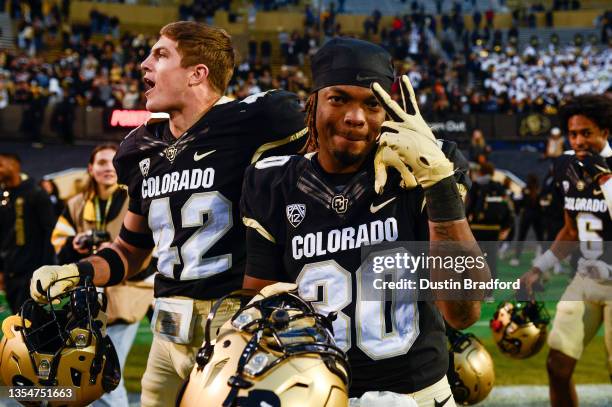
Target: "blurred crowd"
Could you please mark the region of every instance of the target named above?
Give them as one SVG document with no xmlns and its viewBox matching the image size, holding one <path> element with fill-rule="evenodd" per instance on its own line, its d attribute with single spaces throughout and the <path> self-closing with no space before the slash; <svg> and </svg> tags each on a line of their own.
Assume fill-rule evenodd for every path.
<svg viewBox="0 0 612 407">
<path fill-rule="evenodd" d="M 602 37 L 565 46 L 531 44 L 520 53 L 517 44 L 518 30 L 516 26 L 504 33 L 493 28 L 494 9 L 473 12 L 473 30 L 467 30 L 463 23 L 461 3 L 456 1 L 451 10 L 438 20 L 425 14 L 423 4 L 413 0 L 408 6 L 411 13 L 395 17 L 389 26 L 381 23 L 382 15 L 376 11 L 365 21 L 361 37 L 379 43 L 390 51 L 395 59 L 398 74 L 408 74 L 418 94 L 423 111 L 427 113 L 492 113 L 553 112 L 566 96 L 591 92 L 603 93 L 611 86 L 612 54 L 607 44 L 612 28 L 608 12 L 597 21 L 602 28 Z M 52 108 L 52 126 L 70 142 L 72 136 L 70 126 L 76 106 L 133 109 L 143 108 L 144 100 L 139 64 L 145 57 L 156 38 L 121 31 L 119 17 L 106 15 L 93 8 L 90 14 L 91 25 L 82 26 L 65 24 L 70 1 L 28 1 L 19 3 L 10 8 L 13 17 L 20 25 L 16 52 L 0 50 L 0 109 L 11 103 L 26 105 L 22 129 L 37 141 L 42 116 L 47 108 Z M 306 66 L 309 58 L 327 38 L 344 34 L 336 18 L 340 11 L 332 3 L 319 14 L 307 5 L 304 9 L 304 27 L 302 31 L 278 32 L 278 46 L 268 41 L 250 44 L 248 54 L 236 68 L 236 73 L 228 89 L 229 96 L 239 98 L 270 89 L 283 88 L 298 93 L 304 101 L 310 89 Z M 229 3 L 225 0 L 198 1 L 180 6 L 181 19 L 206 19 L 219 8 L 228 9 Z M 257 2 L 259 8 L 285 6 L 292 1 Z M 280 47 L 282 67 L 274 66 L 272 59 L 274 45 Z M 39 52 L 54 44 L 58 50 L 51 55 Z M 566 7 L 561 1 L 557 7 Z"/>
</svg>

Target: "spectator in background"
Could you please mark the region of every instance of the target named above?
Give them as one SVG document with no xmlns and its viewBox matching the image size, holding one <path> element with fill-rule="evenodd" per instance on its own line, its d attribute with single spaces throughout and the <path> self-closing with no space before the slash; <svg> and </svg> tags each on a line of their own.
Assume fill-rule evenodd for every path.
<svg viewBox="0 0 612 407">
<path fill-rule="evenodd" d="M 540 203 L 541 193 L 540 184 L 537 175 L 532 173 L 527 176 L 526 186 L 522 192 L 522 199 L 517 203 L 520 210 L 520 217 L 517 244 L 515 255 L 508 264 L 515 267 L 520 265 L 520 260 L 525 240 L 530 229 L 533 228 L 538 242 L 544 241 L 544 226 L 542 214 L 542 208 Z M 535 257 L 539 256 L 542 248 L 538 244 L 538 251 Z"/>
<path fill-rule="evenodd" d="M 478 9 L 474 9 L 476 10 L 473 13 L 472 18 L 474 26 L 474 29 L 478 30 L 482 21 L 482 14 Z"/>
<path fill-rule="evenodd" d="M 505 189 L 506 193 L 507 201 L 514 218 L 516 212 L 516 207 L 515 202 L 522 197 L 516 196 L 512 189 L 512 180 L 506 176 L 502 184 Z M 499 252 L 499 258 L 502 259 L 506 258 L 506 254 L 509 252 L 510 246 L 514 239 L 516 227 L 514 222 L 510 223 L 510 228 L 506 237 L 500 247 Z"/>
<path fill-rule="evenodd" d="M 481 246 L 487 253 L 487 261 L 493 279 L 497 277 L 497 270 L 496 265 L 498 246 L 498 241 L 505 240 L 514 222 L 514 217 L 512 207 L 506 194 L 506 189 L 499 183 L 493 180 L 494 166 L 490 163 L 486 162 L 481 165 L 467 196 L 466 205 L 466 215 L 474 236 L 478 242 L 492 242 Z M 486 301 L 492 300 L 491 293 L 487 293 Z"/>
<path fill-rule="evenodd" d="M 30 140 L 34 146 L 39 146 L 41 135 L 41 128 L 44 121 L 44 114 L 48 100 L 47 91 L 34 82 L 26 91 L 25 100 L 26 107 L 23 112 L 21 127 L 22 131 L 28 135 Z"/>
<path fill-rule="evenodd" d="M 135 109 L 138 107 L 138 103 L 140 98 L 140 93 L 138 92 L 138 88 L 137 84 L 133 83 L 129 85 L 129 86 L 126 92 L 123 97 L 122 102 L 123 109 Z"/>
<path fill-rule="evenodd" d="M 540 195 L 540 204 L 542 208 L 542 215 L 545 220 L 544 225 L 544 237 L 547 247 L 541 248 L 544 250 L 548 249 L 551 242 L 553 242 L 564 223 L 564 200 L 562 194 L 555 183 L 554 170 L 554 165 L 550 164 L 548 172 L 542 184 Z M 561 263 L 557 263 L 554 267 L 555 275 L 562 271 Z"/>
<path fill-rule="evenodd" d="M 495 14 L 493 9 L 492 8 L 488 8 L 485 12 L 485 18 L 487 27 L 488 27 L 492 28 L 493 26 Z"/>
<path fill-rule="evenodd" d="M 304 13 L 304 26 L 307 28 L 311 28 L 315 26 L 316 24 L 316 19 L 315 14 L 312 9 L 310 4 L 306 4 L 305 6 Z"/>
<path fill-rule="evenodd" d="M 487 144 L 484 137 L 482 130 L 478 129 L 473 129 L 472 136 L 469 149 L 469 160 L 480 164 L 484 163 L 488 161 L 488 156 L 492 149 Z"/>
<path fill-rule="evenodd" d="M 7 87 L 7 83 L 5 79 L 4 78 L 4 74 L 2 74 L 0 78 L 0 110 L 5 108 L 8 106 L 9 102 L 9 93 Z"/>
<path fill-rule="evenodd" d="M 46 192 L 36 185 L 34 180 L 21 173 L 21 162 L 19 157 L 14 154 L 0 152 L 0 270 L 3 274 L 3 278 L 7 300 L 13 313 L 18 313 L 23 303 L 30 298 L 29 291 L 30 280 L 35 269 L 47 264 L 55 264 L 55 259 L 50 239 L 55 220 L 52 204 Z"/>
<path fill-rule="evenodd" d="M 60 216 L 63 211 L 65 207 L 64 201 L 60 198 L 59 191 L 56 183 L 52 179 L 48 179 L 44 178 L 39 182 L 39 186 L 47 193 L 51 201 L 56 219 Z"/>
<path fill-rule="evenodd" d="M 88 164 L 89 183 L 85 191 L 68 200 L 66 207 L 56 224 L 51 239 L 59 260 L 61 264 L 74 263 L 93 254 L 98 250 L 109 246 L 118 235 L 128 208 L 128 195 L 126 190 L 117 184 L 117 175 L 112 162 L 118 147 L 113 144 L 102 144 L 93 149 Z M 137 283 L 132 280 L 119 285 L 105 288 L 108 301 L 107 312 L 107 332 L 115 346 L 122 371 L 124 373 L 125 362 L 137 332 L 138 326 L 148 309 L 153 299 L 152 287 Z M 118 387 L 110 393 L 106 393 L 91 405 L 95 407 L 129 407 L 127 393 L 122 379 Z M 149 265 L 146 261 L 143 270 Z"/>
<path fill-rule="evenodd" d="M 565 149 L 565 139 L 562 135 L 561 130 L 557 127 L 553 127 L 550 132 L 550 135 L 547 140 L 546 147 L 544 154 L 544 158 L 553 160 L 558 157 L 562 155 Z"/>
<path fill-rule="evenodd" d="M 67 89 L 63 89 L 63 95 L 60 101 L 54 105 L 51 118 L 51 129 L 57 133 L 63 140 L 67 144 L 72 144 L 74 141 L 74 130 L 73 126 L 75 115 L 75 108 L 77 104 L 77 99 L 73 92 L 64 85 Z"/>
</svg>

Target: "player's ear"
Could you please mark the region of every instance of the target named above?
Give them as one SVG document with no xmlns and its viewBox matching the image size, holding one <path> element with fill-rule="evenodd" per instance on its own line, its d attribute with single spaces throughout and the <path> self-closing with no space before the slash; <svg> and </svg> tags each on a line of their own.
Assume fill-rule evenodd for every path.
<svg viewBox="0 0 612 407">
<path fill-rule="evenodd" d="M 203 64 L 196 64 L 193 68 L 191 75 L 189 79 L 189 86 L 195 86 L 200 85 L 203 81 L 207 80 L 209 74 L 209 70 L 207 66 Z"/>
</svg>

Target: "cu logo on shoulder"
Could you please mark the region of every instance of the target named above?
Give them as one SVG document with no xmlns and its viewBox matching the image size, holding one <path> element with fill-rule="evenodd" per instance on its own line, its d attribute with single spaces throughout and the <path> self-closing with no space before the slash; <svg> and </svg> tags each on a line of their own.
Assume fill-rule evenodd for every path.
<svg viewBox="0 0 612 407">
<path fill-rule="evenodd" d="M 291 204 L 286 206 L 286 211 L 287 219 L 295 229 L 302 222 L 305 217 L 306 212 L 306 208 L 304 204 Z"/>
<path fill-rule="evenodd" d="M 336 195 L 332 198 L 331 202 L 331 206 L 338 214 L 342 214 L 346 212 L 348 208 L 348 198 L 342 195 Z"/>
</svg>

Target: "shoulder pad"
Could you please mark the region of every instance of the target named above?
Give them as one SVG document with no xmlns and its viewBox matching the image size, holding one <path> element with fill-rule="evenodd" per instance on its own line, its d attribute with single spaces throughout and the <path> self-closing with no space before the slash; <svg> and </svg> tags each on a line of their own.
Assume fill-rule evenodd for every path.
<svg viewBox="0 0 612 407">
<path fill-rule="evenodd" d="M 254 191 L 273 188 L 277 185 L 282 184 L 287 177 L 295 177 L 301 167 L 300 163 L 308 160 L 301 155 L 285 155 L 283 156 L 273 156 L 260 160 L 248 167 L 245 173 L 245 179 L 249 179 L 245 183 L 251 182 L 254 187 Z"/>
<path fill-rule="evenodd" d="M 284 192 L 290 183 L 285 183 L 286 177 L 290 177 L 296 172 L 292 170 L 297 163 L 301 162 L 305 159 L 300 156 L 271 156 L 247 167 L 244 177 L 240 206 L 244 224 L 258 230 L 265 238 L 273 242 L 281 235 L 282 224 L 278 222 L 278 217 L 284 213 Z"/>
</svg>

